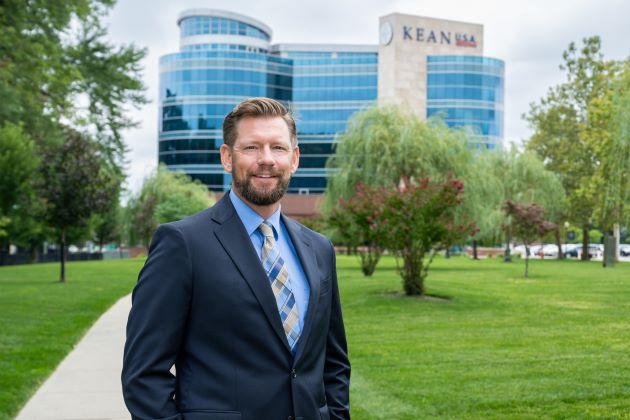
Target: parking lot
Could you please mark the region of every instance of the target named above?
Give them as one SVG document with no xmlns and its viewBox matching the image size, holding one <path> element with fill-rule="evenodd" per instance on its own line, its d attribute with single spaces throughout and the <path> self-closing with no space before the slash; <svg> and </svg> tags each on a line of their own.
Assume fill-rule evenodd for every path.
<svg viewBox="0 0 630 420">
<path fill-rule="evenodd" d="M 530 258 L 535 259 L 556 259 L 558 256 L 558 246 L 554 244 L 537 244 L 530 247 Z M 582 253 L 582 244 L 562 244 L 562 250 L 567 258 L 581 259 Z M 602 261 L 604 248 L 602 244 L 589 244 L 589 253 L 591 256 L 591 260 L 598 261 Z M 620 244 L 619 262 L 630 262 L 630 244 Z M 525 253 L 525 249 L 524 245 L 517 245 L 512 250 L 513 255 L 517 254 L 524 257 Z"/>
</svg>

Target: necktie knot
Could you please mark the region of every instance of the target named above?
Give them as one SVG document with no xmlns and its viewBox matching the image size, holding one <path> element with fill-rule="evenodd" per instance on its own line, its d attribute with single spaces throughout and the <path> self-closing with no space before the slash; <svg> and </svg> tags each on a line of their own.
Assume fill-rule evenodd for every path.
<svg viewBox="0 0 630 420">
<path fill-rule="evenodd" d="M 270 240 L 275 240 L 273 232 L 273 227 L 269 222 L 265 221 L 260 224 L 259 229 L 261 232 L 265 237 L 266 238 Z"/>
</svg>

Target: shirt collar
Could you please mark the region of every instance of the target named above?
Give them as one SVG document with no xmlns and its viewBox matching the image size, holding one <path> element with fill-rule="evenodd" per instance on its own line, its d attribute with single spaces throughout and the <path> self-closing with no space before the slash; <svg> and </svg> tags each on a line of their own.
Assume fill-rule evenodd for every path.
<svg viewBox="0 0 630 420">
<path fill-rule="evenodd" d="M 230 191 L 229 193 L 229 197 L 249 236 L 258 229 L 260 225 L 265 219 L 257 213 L 242 200 L 237 194 Z M 280 222 L 281 206 L 266 220 L 274 227 L 274 235 L 276 240 L 278 239 L 278 235 L 280 231 Z"/>
</svg>

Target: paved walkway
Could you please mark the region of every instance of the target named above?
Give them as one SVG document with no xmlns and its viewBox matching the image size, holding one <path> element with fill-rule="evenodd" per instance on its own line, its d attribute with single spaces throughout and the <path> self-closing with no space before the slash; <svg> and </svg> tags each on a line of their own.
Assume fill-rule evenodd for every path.
<svg viewBox="0 0 630 420">
<path fill-rule="evenodd" d="M 64 359 L 51 376 L 40 388 L 18 415 L 17 420 L 106 419 L 129 419 L 130 415 L 126 409 L 122 398 L 120 377 L 125 336 L 125 327 L 131 303 L 130 294 L 117 302 L 96 322 L 70 354 Z"/>
</svg>

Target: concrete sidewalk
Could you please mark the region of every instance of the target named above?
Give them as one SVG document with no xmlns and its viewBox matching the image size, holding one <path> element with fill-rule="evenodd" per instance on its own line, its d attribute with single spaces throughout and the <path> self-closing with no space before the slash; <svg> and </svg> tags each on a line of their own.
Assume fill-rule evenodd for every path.
<svg viewBox="0 0 630 420">
<path fill-rule="evenodd" d="M 117 302 L 94 324 L 83 338 L 29 401 L 16 418 L 22 420 L 71 419 L 129 419 L 130 415 L 123 402 L 120 378 L 127 317 L 131 306 L 131 298 L 129 294 Z"/>
</svg>

